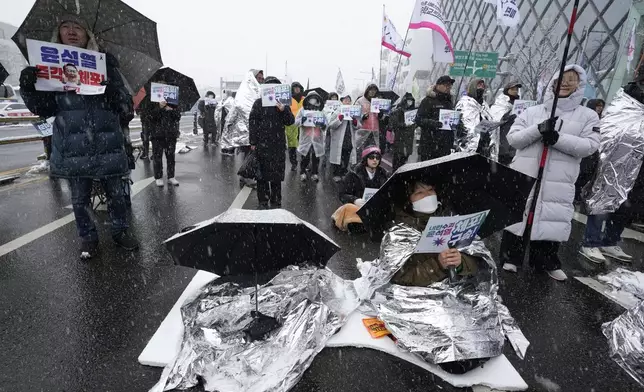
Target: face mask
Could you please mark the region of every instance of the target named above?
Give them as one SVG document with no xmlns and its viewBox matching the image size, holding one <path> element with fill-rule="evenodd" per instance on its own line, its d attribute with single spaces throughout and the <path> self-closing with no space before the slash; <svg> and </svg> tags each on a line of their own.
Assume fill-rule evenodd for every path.
<svg viewBox="0 0 644 392">
<path fill-rule="evenodd" d="M 407 106 L 410 107 L 414 105 L 414 101 L 412 100 L 408 100 L 407 102 Z"/>
<path fill-rule="evenodd" d="M 413 210 L 417 212 L 427 214 L 431 214 L 435 212 L 438 208 L 438 200 L 436 195 L 431 195 L 412 203 Z"/>
<path fill-rule="evenodd" d="M 477 97 L 478 99 L 482 99 L 484 95 L 485 91 L 485 89 L 477 89 L 476 91 Z"/>
<path fill-rule="evenodd" d="M 309 99 L 309 104 L 315 106 L 317 106 L 318 105 L 318 101 L 315 99 L 311 99 L 310 101 Z"/>
</svg>

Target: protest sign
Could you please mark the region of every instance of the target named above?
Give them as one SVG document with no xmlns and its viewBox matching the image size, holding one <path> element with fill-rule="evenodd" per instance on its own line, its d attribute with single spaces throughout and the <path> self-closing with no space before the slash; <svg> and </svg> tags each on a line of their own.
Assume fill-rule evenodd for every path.
<svg viewBox="0 0 644 392">
<path fill-rule="evenodd" d="M 342 103 L 340 101 L 336 100 L 327 100 L 325 103 L 325 109 L 331 112 L 333 112 L 335 111 L 342 106 Z"/>
<path fill-rule="evenodd" d="M 151 102 L 166 102 L 172 105 L 179 105 L 179 87 L 175 86 L 157 83 L 151 83 L 151 91 L 150 96 Z"/>
<path fill-rule="evenodd" d="M 527 109 L 538 104 L 536 101 L 526 100 L 516 100 L 514 104 L 512 114 L 514 114 L 518 116 L 522 113 Z"/>
<path fill-rule="evenodd" d="M 362 113 L 361 108 L 359 105 L 342 105 L 340 108 L 340 114 L 342 114 L 347 120 L 351 118 L 356 118 L 361 117 Z"/>
<path fill-rule="evenodd" d="M 501 123 L 502 122 L 496 122 L 488 120 L 482 120 L 477 126 L 476 124 L 474 131 L 477 133 L 488 133 L 500 127 Z"/>
<path fill-rule="evenodd" d="M 375 195 L 378 190 L 377 188 L 365 188 L 362 199 L 366 202 L 367 201 L 372 197 Z"/>
<path fill-rule="evenodd" d="M 371 101 L 371 110 L 369 110 L 373 113 L 380 113 L 380 111 L 386 112 L 390 110 L 391 108 L 391 100 L 388 99 L 374 98 Z"/>
<path fill-rule="evenodd" d="M 417 115 L 417 109 L 413 110 L 404 112 L 405 125 L 410 126 L 415 124 L 415 120 Z"/>
<path fill-rule="evenodd" d="M 421 238 L 413 253 L 440 253 L 450 248 L 460 248 L 470 245 L 474 240 L 480 228 L 484 222 L 490 210 L 488 210 L 464 216 L 438 217 L 434 217 L 430 218 Z"/>
<path fill-rule="evenodd" d="M 42 118 L 38 120 L 31 123 L 41 135 L 45 137 L 52 136 L 53 132 L 53 128 L 52 124 L 46 121 L 47 120 Z"/>
<path fill-rule="evenodd" d="M 205 105 L 209 105 L 217 106 L 218 103 L 216 99 L 212 98 L 206 98 L 204 99 Z"/>
<path fill-rule="evenodd" d="M 26 39 L 27 48 L 30 64 L 38 69 L 37 80 L 35 87 L 37 91 L 52 91 L 56 92 L 73 91 L 82 95 L 98 95 L 104 93 L 106 87 L 100 84 L 106 80 L 106 73 L 105 54 L 81 48 L 66 45 Z"/>
<path fill-rule="evenodd" d="M 302 114 L 303 118 L 302 119 L 302 125 L 306 127 L 316 127 L 321 125 L 319 124 L 326 124 L 326 118 L 323 112 L 319 111 L 303 111 Z"/>
<path fill-rule="evenodd" d="M 452 127 L 458 126 L 460 119 L 460 112 L 451 110 L 440 109 L 439 114 L 439 121 L 444 125 L 440 128 L 443 130 L 452 130 Z"/>
<path fill-rule="evenodd" d="M 291 91 L 291 86 L 287 84 L 276 85 L 274 84 L 270 84 L 266 85 L 262 85 L 261 87 L 262 107 L 271 107 L 276 106 L 277 101 L 281 102 L 284 106 L 290 106 L 292 102 Z"/>
</svg>

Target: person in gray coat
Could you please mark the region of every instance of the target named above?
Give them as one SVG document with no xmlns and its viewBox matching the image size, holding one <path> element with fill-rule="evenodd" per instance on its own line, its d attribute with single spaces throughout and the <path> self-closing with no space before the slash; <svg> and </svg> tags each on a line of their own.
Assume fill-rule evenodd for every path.
<svg viewBox="0 0 644 392">
<path fill-rule="evenodd" d="M 535 213 L 531 235 L 529 264 L 538 271 L 544 270 L 555 280 L 563 281 L 567 279 L 557 255 L 560 243 L 568 240 L 570 234 L 574 209 L 575 182 L 579 174 L 581 159 L 594 153 L 599 148 L 599 117 L 595 111 L 580 105 L 582 100 L 586 84 L 586 73 L 583 68 L 577 65 L 569 65 L 565 68 L 554 121 L 549 120 L 554 98 L 554 91 L 559 74 L 554 76 L 547 88 L 543 104 L 531 107 L 518 116 L 507 136 L 508 141 L 512 147 L 516 148 L 516 154 L 511 167 L 536 178 L 544 145 L 549 146 L 549 151 Z M 516 272 L 524 254 L 523 237 L 526 225 L 525 217 L 523 222 L 508 227 L 503 235 L 500 257 L 505 271 Z M 526 211 L 532 203 L 530 199 L 526 206 Z"/>
</svg>

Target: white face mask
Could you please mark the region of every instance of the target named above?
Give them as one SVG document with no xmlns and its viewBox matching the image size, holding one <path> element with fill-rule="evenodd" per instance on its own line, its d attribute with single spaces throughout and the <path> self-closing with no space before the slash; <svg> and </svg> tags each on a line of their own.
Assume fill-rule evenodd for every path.
<svg viewBox="0 0 644 392">
<path fill-rule="evenodd" d="M 414 101 L 410 100 L 409 100 L 407 102 L 407 106 L 411 107 L 412 105 L 413 107 Z"/>
<path fill-rule="evenodd" d="M 317 106 L 318 105 L 318 101 L 315 99 L 311 99 L 310 101 L 309 99 L 309 104 L 315 106 Z"/>
<path fill-rule="evenodd" d="M 437 210 L 439 205 L 438 200 L 436 195 L 431 195 L 412 203 L 413 210 L 420 213 L 428 214 L 432 214 Z"/>
</svg>

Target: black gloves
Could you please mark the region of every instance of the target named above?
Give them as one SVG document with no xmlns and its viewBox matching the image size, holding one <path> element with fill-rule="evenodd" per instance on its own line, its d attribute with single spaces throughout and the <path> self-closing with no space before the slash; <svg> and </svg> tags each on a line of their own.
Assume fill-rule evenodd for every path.
<svg viewBox="0 0 644 392">
<path fill-rule="evenodd" d="M 516 114 L 511 114 L 513 115 L 508 116 L 505 122 L 508 123 L 512 123 L 516 120 L 517 116 Z"/>
<path fill-rule="evenodd" d="M 21 90 L 30 91 L 34 91 L 36 82 L 37 82 L 37 78 L 38 68 L 29 66 L 29 67 L 24 68 L 21 72 L 19 80 Z"/>
<path fill-rule="evenodd" d="M 369 117 L 369 114 L 364 114 L 362 117 L 362 121 L 366 121 Z"/>
<path fill-rule="evenodd" d="M 559 132 L 555 129 L 558 117 L 554 117 L 556 118 L 551 118 L 546 120 L 538 125 L 538 129 L 542 136 L 542 141 L 544 145 L 548 146 L 552 146 L 557 143 L 559 138 Z M 559 128 L 561 129 L 562 123 Z"/>
<path fill-rule="evenodd" d="M 443 123 L 441 121 L 435 120 L 429 120 L 432 128 L 435 128 L 437 130 L 443 127 Z"/>
</svg>

